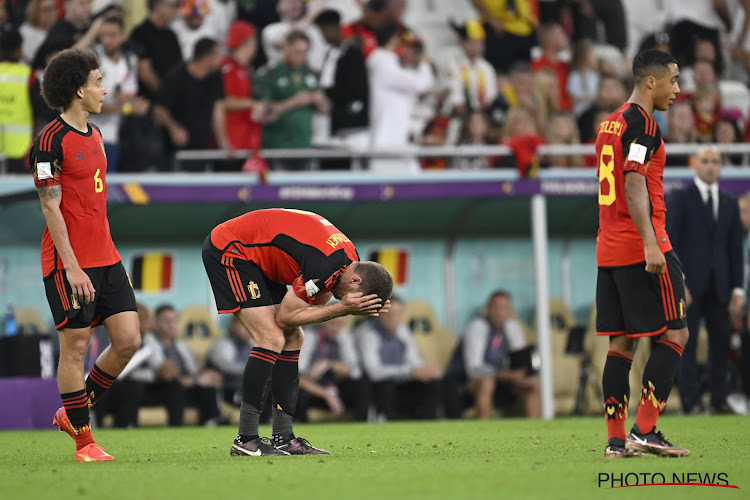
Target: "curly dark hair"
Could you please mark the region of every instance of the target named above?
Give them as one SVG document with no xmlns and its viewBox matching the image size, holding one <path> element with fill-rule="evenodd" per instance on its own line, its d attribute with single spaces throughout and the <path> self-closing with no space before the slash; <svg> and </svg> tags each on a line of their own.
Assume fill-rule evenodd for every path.
<svg viewBox="0 0 750 500">
<path fill-rule="evenodd" d="M 74 100 L 78 89 L 85 86 L 92 71 L 99 68 L 99 60 L 93 51 L 86 49 L 68 49 L 62 51 L 52 58 L 45 71 L 41 86 L 41 94 L 47 104 L 52 108 L 60 108 L 67 109 Z"/>
</svg>

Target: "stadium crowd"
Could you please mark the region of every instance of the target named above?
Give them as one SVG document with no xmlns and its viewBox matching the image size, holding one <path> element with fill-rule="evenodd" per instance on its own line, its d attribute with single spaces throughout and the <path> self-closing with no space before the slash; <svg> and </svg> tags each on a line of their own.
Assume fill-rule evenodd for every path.
<svg viewBox="0 0 750 500">
<path fill-rule="evenodd" d="M 443 159 L 385 158 L 370 160 L 369 169 L 380 172 L 415 172 L 429 168 L 517 168 L 522 175 L 533 176 L 540 167 L 595 166 L 593 158 L 538 154 L 539 145 L 591 143 L 601 119 L 625 101 L 632 56 L 641 48 L 669 49 L 681 64 L 679 103 L 657 118 L 667 143 L 743 143 L 750 135 L 750 93 L 746 85 L 750 59 L 750 39 L 744 3 L 697 0 L 634 1 L 624 6 L 622 0 L 461 0 L 469 8 L 461 10 L 436 1 L 433 9 L 446 9 L 441 26 L 428 25 L 413 15 L 414 26 L 406 26 L 407 0 L 151 0 L 133 3 L 108 0 L 0 0 L 2 67 L 4 92 L 22 93 L 24 98 L 2 103 L 3 147 L 11 173 L 27 170 L 26 145 L 56 113 L 43 103 L 39 90 L 47 61 L 62 49 L 71 46 L 92 48 L 98 55 L 108 93 L 102 114 L 91 119 L 101 128 L 111 171 L 171 170 L 176 150 L 224 149 L 230 160 L 181 164 L 187 170 L 262 171 L 268 169 L 350 168 L 350 161 L 265 160 L 231 152 L 278 148 L 340 147 L 381 149 L 404 146 L 505 144 L 512 149 L 512 157 Z M 726 165 L 746 163 L 747 159 L 736 155 L 723 158 Z M 648 21 L 631 14 L 642 4 L 648 8 Z M 672 154 L 669 164 L 685 166 L 688 158 Z"/>
</svg>

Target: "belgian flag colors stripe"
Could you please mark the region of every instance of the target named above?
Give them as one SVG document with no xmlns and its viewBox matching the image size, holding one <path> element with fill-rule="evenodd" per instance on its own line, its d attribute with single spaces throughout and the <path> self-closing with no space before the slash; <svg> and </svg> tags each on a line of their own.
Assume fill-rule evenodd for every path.
<svg viewBox="0 0 750 500">
<path fill-rule="evenodd" d="M 132 284 L 134 289 L 144 292 L 158 292 L 170 289 L 172 280 L 172 270 L 173 260 L 171 255 L 153 252 L 136 256 L 133 260 L 131 276 Z"/>
</svg>

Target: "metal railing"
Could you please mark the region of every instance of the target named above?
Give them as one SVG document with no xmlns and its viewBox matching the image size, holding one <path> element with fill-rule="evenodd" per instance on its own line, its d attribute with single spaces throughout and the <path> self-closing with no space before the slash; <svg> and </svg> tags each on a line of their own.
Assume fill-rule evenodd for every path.
<svg viewBox="0 0 750 500">
<path fill-rule="evenodd" d="M 512 156 L 513 152 L 510 147 L 503 145 L 486 145 L 482 146 L 465 145 L 461 146 L 415 146 L 396 148 L 364 149 L 336 147 L 329 147 L 294 149 L 263 149 L 257 153 L 266 160 L 295 160 L 306 159 L 310 160 L 343 159 L 400 158 L 408 157 L 429 158 L 502 157 Z M 231 152 L 224 150 L 217 149 L 213 150 L 181 150 L 174 155 L 177 170 L 184 162 L 207 161 L 222 161 L 248 158 L 254 153 L 249 150 L 236 150 Z M 587 156 L 595 154 L 595 146 L 591 144 L 569 145 L 558 145 L 551 144 L 538 146 L 537 153 L 540 157 L 559 156 Z M 750 143 L 738 143 L 734 144 L 713 144 L 722 155 L 741 155 L 741 166 L 750 166 Z M 684 144 L 666 144 L 666 155 L 690 156 L 707 144 L 688 143 Z"/>
</svg>

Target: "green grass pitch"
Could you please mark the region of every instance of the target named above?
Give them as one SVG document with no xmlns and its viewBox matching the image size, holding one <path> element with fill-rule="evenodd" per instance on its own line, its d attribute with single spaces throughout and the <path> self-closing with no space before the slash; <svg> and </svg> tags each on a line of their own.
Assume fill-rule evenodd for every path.
<svg viewBox="0 0 750 500">
<path fill-rule="evenodd" d="M 333 452 L 331 456 L 260 458 L 229 457 L 229 450 L 235 431 L 232 427 L 128 430 L 95 430 L 95 437 L 117 460 L 105 463 L 74 463 L 71 438 L 55 431 L 0 432 L 0 500 L 93 499 L 269 499 L 292 498 L 306 499 L 423 498 L 427 499 L 502 498 L 576 499 L 601 498 L 717 498 L 750 499 L 750 418 L 737 416 L 717 417 L 662 417 L 660 424 L 668 438 L 692 450 L 690 458 L 668 459 L 649 456 L 640 459 L 606 460 L 602 457 L 606 433 L 603 418 L 559 419 L 552 421 L 519 420 L 419 422 L 376 424 L 325 424 L 296 426 L 296 433 Z M 642 473 L 662 473 L 670 482 L 673 473 L 725 473 L 729 483 L 742 489 L 693 486 L 657 486 L 610 489 L 598 486 L 599 474 Z"/>
</svg>

